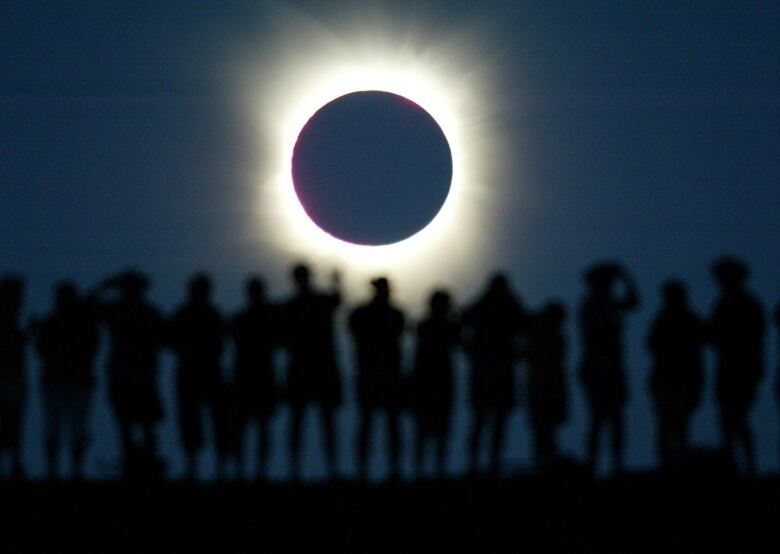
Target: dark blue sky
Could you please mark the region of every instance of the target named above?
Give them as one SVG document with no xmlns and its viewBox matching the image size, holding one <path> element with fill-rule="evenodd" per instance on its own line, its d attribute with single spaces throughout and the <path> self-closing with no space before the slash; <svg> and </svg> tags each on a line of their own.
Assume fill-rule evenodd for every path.
<svg viewBox="0 0 780 554">
<path fill-rule="evenodd" d="M 491 125 L 508 140 L 508 182 L 495 184 L 501 195 L 500 231 L 492 242 L 491 263 L 508 268 L 517 288 L 531 306 L 557 295 L 573 307 L 582 293 L 581 269 L 599 257 L 621 258 L 638 279 L 644 301 L 641 312 L 628 321 L 628 358 L 632 385 L 630 460 L 638 465 L 652 461 L 651 447 L 640 439 L 653 429 L 645 386 L 648 364 L 641 345 L 662 279 L 674 274 L 691 283 L 694 306 L 707 313 L 715 295 L 708 271 L 710 260 L 726 251 L 743 256 L 754 268 L 750 286 L 769 307 L 780 298 L 780 155 L 780 5 L 773 2 L 533 2 L 388 3 L 384 9 L 416 31 L 429 29 L 431 41 L 458 38 L 458 28 L 475 28 L 462 40 L 484 39 L 479 49 L 496 75 L 501 98 Z M 86 284 L 130 262 L 145 267 L 155 275 L 154 299 L 167 310 L 183 297 L 182 286 L 191 271 L 203 268 L 216 273 L 219 300 L 232 309 L 240 299 L 240 281 L 250 268 L 269 273 L 274 295 L 286 292 L 282 269 L 268 264 L 285 257 L 246 232 L 255 213 L 247 203 L 247 173 L 255 167 L 256 131 L 227 78 L 253 48 L 267 57 L 263 41 L 281 8 L 279 3 L 2 2 L 0 14 L 0 269 L 24 272 L 29 277 L 31 313 L 46 308 L 52 279 L 68 275 Z M 775 467 L 777 415 L 766 382 L 752 421 L 760 428 L 759 445 L 762 467 Z M 292 5 L 328 26 L 342 20 L 348 5 L 309 1 Z M 715 441 L 713 402 L 709 394 L 695 422 L 695 439 L 706 444 Z M 569 449 L 581 451 L 582 404 L 577 394 L 566 436 Z M 767 339 L 768 369 L 777 366 L 775 330 Z M 513 455 L 524 456 L 527 439 L 520 432 L 511 445 Z M 461 292 L 473 292 L 480 283 L 460 283 Z M 576 340 L 573 336 L 571 364 L 576 363 Z"/>
</svg>

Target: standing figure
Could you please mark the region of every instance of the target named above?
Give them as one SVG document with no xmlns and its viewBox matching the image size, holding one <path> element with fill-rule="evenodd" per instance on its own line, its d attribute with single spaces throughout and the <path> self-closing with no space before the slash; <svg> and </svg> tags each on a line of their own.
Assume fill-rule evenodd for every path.
<svg viewBox="0 0 780 554">
<path fill-rule="evenodd" d="M 106 324 L 110 340 L 110 347 L 108 359 L 108 378 L 109 400 L 118 422 L 121 442 L 121 452 L 125 476 L 158 477 L 163 466 L 157 456 L 156 424 L 162 419 L 162 406 L 157 387 L 158 365 L 159 354 L 165 339 L 165 324 L 160 312 L 144 298 L 149 285 L 148 279 L 137 271 L 129 270 L 104 281 L 91 298 Z M 118 299 L 111 301 L 101 301 L 100 296 L 110 290 L 118 291 Z"/>
<path fill-rule="evenodd" d="M 778 334 L 778 353 L 780 353 L 780 303 L 776 308 L 774 316 L 775 318 L 775 323 L 777 328 Z M 780 397 L 780 365 L 778 365 L 778 369 L 777 386 L 776 393 L 779 399 Z"/>
<path fill-rule="evenodd" d="M 11 474 L 13 478 L 20 479 L 24 477 L 20 450 L 22 413 L 26 397 L 26 380 L 25 347 L 28 333 L 22 328 L 20 321 L 24 290 L 24 283 L 21 278 L 13 276 L 0 277 L 0 465 L 4 462 L 7 454 L 11 461 Z"/>
<path fill-rule="evenodd" d="M 639 299 L 634 282 L 625 270 L 617 264 L 609 262 L 593 266 L 585 274 L 588 292 L 580 308 L 580 323 L 583 353 L 580 369 L 580 376 L 584 387 L 590 413 L 588 440 L 588 462 L 591 469 L 595 470 L 601 433 L 605 426 L 611 430 L 614 473 L 622 473 L 624 426 L 623 413 L 626 396 L 626 388 L 623 364 L 623 315 L 639 306 Z M 615 296 L 614 285 L 621 280 L 624 288 L 622 296 Z"/>
<path fill-rule="evenodd" d="M 501 274 L 496 274 L 491 279 L 486 290 L 474 304 L 464 311 L 462 322 L 467 353 L 471 364 L 470 396 L 474 415 L 470 436 L 470 466 L 472 474 L 477 472 L 481 442 L 492 422 L 492 432 L 490 437 L 490 474 L 497 475 L 505 437 L 506 420 L 515 400 L 515 364 L 519 357 L 519 341 L 524 322 L 524 312 L 519 299 L 512 293 L 507 278 Z"/>
<path fill-rule="evenodd" d="M 341 402 L 341 382 L 334 344 L 334 316 L 341 300 L 339 276 L 334 274 L 333 290 L 329 292 L 317 292 L 312 287 L 309 267 L 297 264 L 291 272 L 296 293 L 281 307 L 282 325 L 282 342 L 288 354 L 287 379 L 287 396 L 292 412 L 290 447 L 294 479 L 300 478 L 301 469 L 300 447 L 303 416 L 306 408 L 313 403 L 319 406 L 324 432 L 327 470 L 331 476 L 335 476 L 336 466 L 334 412 Z"/>
<path fill-rule="evenodd" d="M 394 479 L 398 477 L 400 462 L 400 412 L 402 407 L 401 338 L 404 328 L 404 314 L 391 303 L 389 281 L 381 277 L 371 281 L 375 294 L 370 301 L 356 308 L 350 315 L 349 328 L 354 340 L 356 356 L 358 400 L 361 408 L 358 444 L 358 472 L 360 479 L 366 480 L 369 449 L 369 440 L 376 414 L 382 409 L 387 413 L 390 457 L 390 478 Z"/>
<path fill-rule="evenodd" d="M 42 387 L 46 425 L 46 438 L 47 466 L 49 478 L 56 478 L 59 454 L 69 440 L 72 454 L 73 475 L 79 479 L 83 477 L 84 452 L 88 441 L 87 423 L 92 392 L 94 385 L 94 362 L 98 346 L 99 333 L 97 315 L 91 304 L 80 298 L 74 283 L 64 280 L 56 287 L 54 310 L 41 323 L 37 333 L 37 350 L 41 359 Z"/>
<path fill-rule="evenodd" d="M 452 401 L 454 387 L 453 364 L 453 351 L 459 342 L 459 326 L 452 312 L 450 295 L 446 291 L 438 290 L 431 295 L 429 303 L 429 314 L 418 324 L 413 378 L 417 435 L 415 456 L 418 473 L 422 472 L 426 443 L 432 443 L 435 453 L 434 475 L 442 475 L 446 467 L 446 457 L 450 427 Z"/>
<path fill-rule="evenodd" d="M 567 346 L 563 331 L 566 312 L 562 303 L 552 300 L 541 311 L 529 317 L 525 343 L 525 352 L 527 363 L 528 398 L 536 465 L 537 469 L 543 470 L 551 466 L 560 457 L 555 433 L 567 416 L 567 395 L 565 377 L 565 365 Z"/>
<path fill-rule="evenodd" d="M 650 380 L 650 388 L 656 407 L 658 426 L 658 451 L 662 466 L 668 467 L 684 457 L 688 449 L 688 434 L 690 419 L 700 399 L 703 383 L 702 351 L 706 338 L 705 325 L 688 305 L 686 287 L 679 281 L 672 280 L 665 283 L 662 290 L 663 304 L 652 325 L 647 344 L 653 358 Z"/>
<path fill-rule="evenodd" d="M 763 370 L 764 317 L 761 305 L 744 287 L 749 271 L 745 264 L 735 258 L 722 258 L 712 265 L 713 275 L 721 290 L 720 296 L 716 302 L 710 321 L 711 336 L 717 355 L 716 396 L 720 412 L 720 422 L 723 445 L 727 455 L 736 462 L 737 442 L 742 448 L 745 455 L 748 474 L 753 475 L 755 468 L 753 438 L 747 422 L 748 413 L 753 402 Z"/>
<path fill-rule="evenodd" d="M 231 332 L 234 342 L 235 352 L 233 382 L 233 396 L 237 404 L 237 413 L 236 430 L 242 461 L 247 457 L 243 455 L 247 428 L 252 422 L 256 422 L 259 434 L 258 441 L 256 476 L 258 480 L 265 476 L 269 447 L 269 420 L 275 408 L 277 396 L 273 363 L 273 350 L 277 342 L 279 329 L 277 309 L 267 301 L 264 282 L 259 277 L 252 277 L 247 281 L 246 290 L 248 303 L 246 308 L 234 317 L 231 324 Z"/>
<path fill-rule="evenodd" d="M 196 477 L 197 455 L 203 444 L 203 413 L 204 407 L 211 418 L 213 430 L 218 431 L 221 423 L 221 401 L 223 392 L 221 368 L 221 359 L 226 331 L 225 323 L 212 301 L 212 281 L 206 274 L 195 274 L 189 282 L 187 302 L 178 309 L 170 323 L 169 340 L 178 360 L 176 385 L 179 429 L 186 456 L 186 478 L 191 480 Z M 222 474 L 222 458 L 218 458 L 218 474 Z"/>
</svg>

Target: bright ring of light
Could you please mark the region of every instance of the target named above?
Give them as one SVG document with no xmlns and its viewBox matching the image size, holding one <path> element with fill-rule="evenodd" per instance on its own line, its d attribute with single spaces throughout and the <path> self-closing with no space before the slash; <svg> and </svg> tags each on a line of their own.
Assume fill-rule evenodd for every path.
<svg viewBox="0 0 780 554">
<path fill-rule="evenodd" d="M 299 202 L 311 220 L 326 233 L 349 243 L 376 246 L 392 244 L 410 238 L 431 223 L 444 204 L 449 193 L 452 174 L 452 157 L 448 142 L 439 125 L 424 108 L 404 97 L 383 91 L 356 91 L 329 102 L 313 114 L 299 134 L 292 156 L 293 173 L 292 178 Z"/>
<path fill-rule="evenodd" d="M 364 274 L 380 272 L 414 278 L 429 275 L 433 270 L 445 274 L 467 266 L 478 266 L 484 251 L 490 196 L 488 189 L 495 177 L 496 168 L 489 165 L 495 157 L 495 133 L 488 125 L 492 107 L 484 90 L 485 76 L 468 64 L 475 55 L 443 42 L 439 54 L 416 44 L 399 45 L 395 40 L 382 41 L 380 31 L 370 38 L 348 40 L 348 32 L 336 38 L 317 27 L 298 37 L 285 36 L 272 65 L 261 72 L 254 90 L 254 108 L 259 107 L 260 125 L 265 152 L 259 174 L 259 232 L 287 255 L 336 265 L 350 272 Z M 371 90 L 387 91 L 407 98 L 424 108 L 439 124 L 449 143 L 452 156 L 452 179 L 449 196 L 435 218 L 419 232 L 399 242 L 378 246 L 355 245 L 330 236 L 311 221 L 298 200 L 292 181 L 292 152 L 300 131 L 312 115 L 323 105 L 350 92 Z M 291 53 L 285 53 L 283 44 L 295 45 Z"/>
</svg>

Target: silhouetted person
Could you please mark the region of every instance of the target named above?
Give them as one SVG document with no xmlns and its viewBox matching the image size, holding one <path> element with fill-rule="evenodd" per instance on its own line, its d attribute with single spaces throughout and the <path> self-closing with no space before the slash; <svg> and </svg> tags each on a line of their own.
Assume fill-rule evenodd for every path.
<svg viewBox="0 0 780 554">
<path fill-rule="evenodd" d="M 24 283 L 21 278 L 13 276 L 0 277 L 0 463 L 4 462 L 6 454 L 11 459 L 11 474 L 13 478 L 23 478 L 20 447 L 22 412 L 26 396 L 26 380 L 25 347 L 28 333 L 22 328 L 20 321 L 24 290 Z"/>
<path fill-rule="evenodd" d="M 233 394 L 237 412 L 236 431 L 239 444 L 239 452 L 243 453 L 247 428 L 250 423 L 256 423 L 258 430 L 257 471 L 256 475 L 258 479 L 264 477 L 268 458 L 269 432 L 269 419 L 276 405 L 277 395 L 273 363 L 273 351 L 278 339 L 279 329 L 278 309 L 267 301 L 263 280 L 253 276 L 246 284 L 247 307 L 233 318 L 231 328 L 235 349 L 233 383 L 234 387 Z M 247 457 L 242 455 L 243 461 Z"/>
<path fill-rule="evenodd" d="M 492 277 L 485 292 L 473 305 L 464 311 L 462 322 L 467 351 L 471 365 L 470 397 L 474 415 L 470 436 L 470 465 L 472 474 L 477 472 L 480 445 L 492 421 L 492 433 L 490 437 L 490 473 L 498 474 L 500 455 L 504 447 L 506 418 L 515 401 L 515 364 L 519 356 L 519 341 L 524 321 L 524 313 L 520 302 L 510 289 L 507 279 L 504 275 L 498 274 Z"/>
<path fill-rule="evenodd" d="M 170 343 L 176 354 L 178 364 L 176 384 L 179 429 L 186 456 L 186 478 L 191 479 L 196 477 L 197 455 L 203 444 L 203 423 L 204 411 L 210 416 L 215 432 L 219 430 L 224 389 L 222 385 L 221 358 L 225 341 L 226 325 L 212 301 L 212 281 L 206 274 L 195 274 L 188 284 L 188 298 L 185 304 L 178 309 L 170 323 L 169 336 Z M 218 462 L 220 475 L 223 459 Z"/>
<path fill-rule="evenodd" d="M 525 339 L 525 353 L 527 361 L 528 399 L 536 465 L 537 469 L 545 469 L 558 460 L 559 456 L 556 435 L 557 428 L 567 419 L 567 395 L 565 377 L 565 363 L 567 347 L 563 329 L 566 313 L 564 306 L 559 302 L 554 301 L 549 303 L 539 312 L 529 317 Z"/>
<path fill-rule="evenodd" d="M 650 380 L 650 388 L 655 404 L 658 423 L 658 451 L 661 462 L 664 467 L 681 460 L 688 450 L 688 435 L 690 419 L 700 399 L 703 383 L 702 350 L 706 340 L 706 330 L 704 324 L 688 305 L 686 287 L 678 281 L 671 280 L 665 283 L 662 290 L 663 304 L 652 325 L 647 344 L 653 358 Z"/>
<path fill-rule="evenodd" d="M 438 290 L 433 293 L 429 301 L 429 311 L 425 318 L 418 324 L 416 332 L 416 347 L 413 378 L 417 435 L 415 456 L 418 473 L 422 472 L 426 445 L 431 442 L 435 452 L 434 475 L 442 475 L 445 469 L 451 417 L 452 398 L 454 386 L 453 367 L 453 352 L 459 341 L 459 325 L 452 311 L 450 295 L 446 291 Z"/>
<path fill-rule="evenodd" d="M 741 261 L 731 258 L 723 258 L 715 263 L 711 269 L 721 291 L 710 320 L 711 337 L 717 354 L 716 394 L 720 412 L 720 423 L 724 450 L 735 461 L 738 443 L 744 450 L 748 473 L 753 475 L 755 468 L 753 439 L 747 420 L 763 370 L 764 315 L 760 304 L 744 287 L 749 270 Z"/>
<path fill-rule="evenodd" d="M 624 314 L 638 307 L 639 299 L 633 280 L 619 264 L 609 262 L 593 266 L 584 274 L 588 289 L 585 299 L 580 308 L 580 324 L 583 346 L 583 356 L 580 368 L 580 375 L 585 391 L 590 413 L 588 440 L 588 464 L 595 470 L 600 437 L 603 429 L 609 426 L 611 431 L 614 472 L 623 472 L 623 411 L 626 398 L 626 388 L 623 363 L 623 346 L 622 335 Z M 623 285 L 623 295 L 617 296 L 614 289 L 615 284 L 620 281 Z"/>
<path fill-rule="evenodd" d="M 358 438 L 358 472 L 361 479 L 366 479 L 370 436 L 378 411 L 383 410 L 387 413 L 390 459 L 390 479 L 398 478 L 400 459 L 400 414 L 402 398 L 401 351 L 401 338 L 404 328 L 404 314 L 391 304 L 389 283 L 385 277 L 371 280 L 375 295 L 370 301 L 356 308 L 349 317 L 349 328 L 354 340 L 356 356 L 358 401 L 361 408 Z"/>
<path fill-rule="evenodd" d="M 83 477 L 84 452 L 88 441 L 87 424 L 94 380 L 94 362 L 98 346 L 99 334 L 97 315 L 91 304 L 80 298 L 74 283 L 63 281 L 56 288 L 54 310 L 40 324 L 37 334 L 37 350 L 41 360 L 43 402 L 46 424 L 47 471 L 50 478 L 57 477 L 57 464 L 60 450 L 70 442 L 72 456 L 73 474 L 78 478 Z"/>
<path fill-rule="evenodd" d="M 780 303 L 776 308 L 774 316 L 778 335 L 778 352 L 780 352 Z M 777 384 L 776 393 L 779 399 L 780 397 L 780 363 L 777 370 L 778 377 L 777 378 Z"/>
<path fill-rule="evenodd" d="M 293 267 L 292 277 L 296 293 L 281 306 L 282 324 L 282 342 L 288 353 L 287 380 L 287 398 L 292 411 L 290 446 L 293 474 L 296 479 L 300 476 L 300 443 L 303 417 L 306 407 L 313 403 L 319 406 L 324 430 L 327 471 L 331 476 L 335 475 L 336 465 L 334 413 L 341 401 L 341 381 L 335 351 L 333 330 L 335 313 L 341 301 L 338 276 L 334 275 L 333 291 L 327 293 L 315 291 L 311 285 L 309 268 L 303 264 Z"/>
<path fill-rule="evenodd" d="M 157 388 L 158 358 L 165 339 L 165 323 L 159 311 L 144 299 L 149 285 L 148 279 L 138 271 L 130 270 L 104 281 L 92 298 L 107 327 L 110 340 L 110 347 L 108 359 L 108 377 L 109 399 L 118 422 L 125 475 L 155 476 L 161 471 L 161 463 L 157 456 L 156 424 L 162 419 L 162 407 Z M 101 301 L 98 296 L 110 290 L 118 291 L 118 299 L 111 301 Z"/>
</svg>

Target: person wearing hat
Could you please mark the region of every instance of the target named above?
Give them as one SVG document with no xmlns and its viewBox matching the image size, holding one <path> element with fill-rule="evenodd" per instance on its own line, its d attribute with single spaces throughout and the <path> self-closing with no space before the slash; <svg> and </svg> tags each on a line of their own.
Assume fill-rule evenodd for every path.
<svg viewBox="0 0 780 554">
<path fill-rule="evenodd" d="M 341 380 L 334 340 L 334 317 L 341 300 L 339 273 L 333 274 L 333 289 L 328 292 L 319 292 L 311 285 L 311 273 L 309 267 L 303 264 L 294 265 L 291 275 L 295 289 L 294 294 L 279 307 L 281 343 L 287 354 L 287 366 L 286 397 L 292 412 L 289 445 L 293 479 L 299 479 L 301 472 L 301 451 L 300 447 L 303 418 L 306 408 L 315 404 L 319 409 L 324 431 L 325 461 L 328 473 L 333 477 L 336 473 L 336 443 L 334 413 L 341 402 Z"/>
<path fill-rule="evenodd" d="M 387 414 L 390 458 L 390 479 L 397 478 L 400 464 L 400 413 L 402 405 L 401 344 L 405 318 L 402 312 L 392 304 L 390 285 L 385 276 L 370 281 L 375 293 L 371 300 L 353 310 L 349 318 L 349 329 L 353 338 L 356 356 L 358 400 L 361 408 L 358 438 L 358 472 L 361 479 L 366 480 L 368 471 L 367 466 L 370 436 L 376 420 L 375 415 L 383 409 Z"/>
<path fill-rule="evenodd" d="M 464 310 L 461 320 L 465 350 L 471 364 L 470 381 L 470 400 L 474 415 L 471 426 L 469 441 L 470 473 L 475 476 L 479 469 L 479 454 L 484 438 L 489 440 L 489 473 L 494 476 L 498 474 L 505 438 L 507 417 L 515 402 L 516 366 L 520 352 L 520 342 L 526 321 L 525 312 L 519 299 L 512 291 L 507 277 L 501 273 L 495 273 L 490 279 L 485 290 L 475 302 Z"/>
<path fill-rule="evenodd" d="M 110 343 L 108 362 L 108 378 L 109 400 L 118 423 L 124 476 L 156 476 L 161 469 L 161 463 L 157 456 L 156 426 L 162 418 L 162 407 L 157 386 L 158 361 L 160 352 L 165 342 L 166 326 L 160 311 L 145 299 L 149 284 L 148 279 L 138 271 L 131 269 L 103 281 L 89 297 L 107 327 Z M 106 294 L 113 295 L 113 299 L 106 300 L 101 297 Z"/>
<path fill-rule="evenodd" d="M 0 469 L 4 464 L 6 455 L 11 459 L 11 477 L 19 479 L 25 477 L 21 457 L 21 440 L 22 414 L 27 392 L 26 379 L 25 349 L 29 333 L 20 322 L 24 295 L 24 281 L 18 276 L 2 276 L 0 280 Z"/>
<path fill-rule="evenodd" d="M 596 468 L 600 438 L 605 427 L 610 429 L 612 442 L 613 468 L 615 473 L 621 473 L 623 465 L 623 453 L 624 431 L 623 411 L 626 398 L 626 389 L 623 362 L 623 316 L 638 307 L 639 299 L 632 277 L 616 262 L 604 262 L 591 267 L 584 275 L 587 286 L 587 293 L 580 307 L 579 320 L 582 343 L 582 358 L 580 366 L 580 378 L 584 388 L 590 416 L 587 441 L 588 464 L 592 471 Z M 622 282 L 623 290 L 621 296 L 615 293 L 615 284 Z"/>
<path fill-rule="evenodd" d="M 723 448 L 732 461 L 736 462 L 737 447 L 740 446 L 744 454 L 747 473 L 752 475 L 755 470 L 755 462 L 753 438 L 747 419 L 763 372 L 763 356 L 765 324 L 763 310 L 759 302 L 745 287 L 749 269 L 742 261 L 731 257 L 723 257 L 712 265 L 712 274 L 720 289 L 710 320 L 711 339 L 717 355 L 716 376 L 716 399 L 718 404 L 720 425 Z"/>
</svg>

